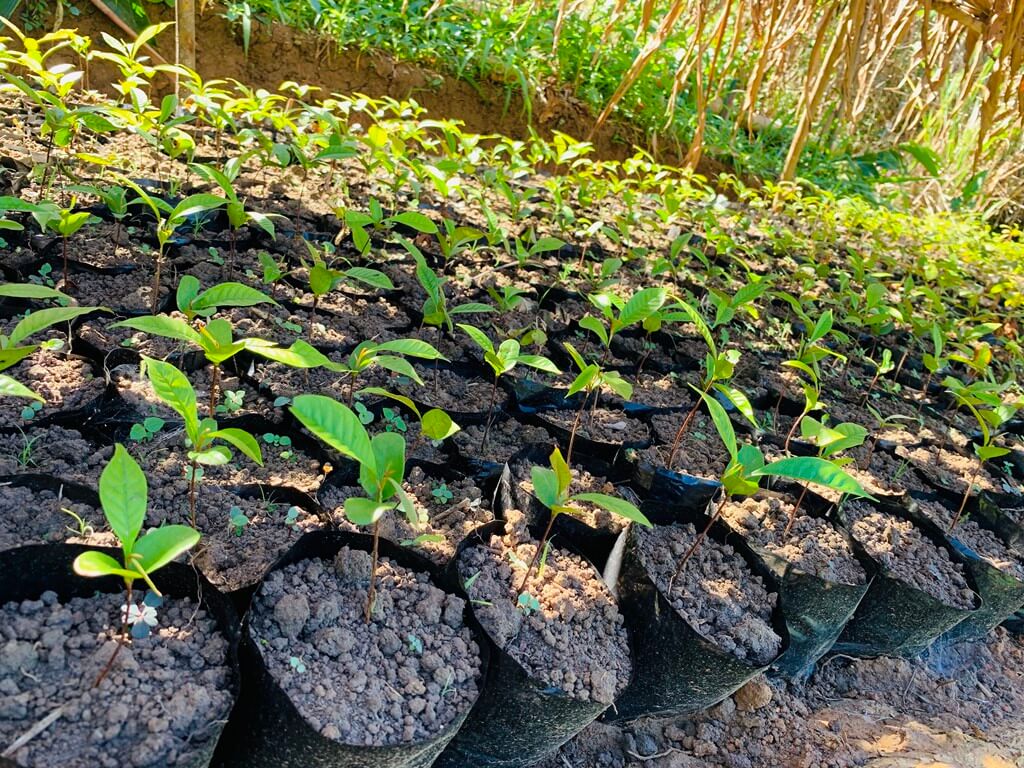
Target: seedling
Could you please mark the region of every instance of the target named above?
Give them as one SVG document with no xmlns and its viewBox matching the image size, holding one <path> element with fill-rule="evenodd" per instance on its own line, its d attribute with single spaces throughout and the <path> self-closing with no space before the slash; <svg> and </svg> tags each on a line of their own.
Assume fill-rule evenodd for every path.
<svg viewBox="0 0 1024 768">
<path fill-rule="evenodd" d="M 158 417 L 152 416 L 145 419 L 140 423 L 133 424 L 130 430 L 129 436 L 132 441 L 141 443 L 150 441 L 165 425 L 165 421 Z"/>
<path fill-rule="evenodd" d="M 951 391 L 958 403 L 967 407 L 974 417 L 979 427 L 981 440 L 972 444 L 974 453 L 978 462 L 966 486 L 960 505 L 950 524 L 948 531 L 952 532 L 962 516 L 974 485 L 986 462 L 1010 454 L 1009 449 L 992 444 L 992 430 L 997 429 L 1016 412 L 1016 408 L 1002 404 L 990 409 L 979 407 L 979 401 L 963 391 Z"/>
<path fill-rule="evenodd" d="M 418 528 L 423 522 L 415 506 L 402 487 L 405 471 L 405 437 L 389 432 L 378 433 L 371 438 L 355 413 L 346 406 L 328 397 L 317 395 L 303 394 L 294 398 L 290 411 L 308 430 L 334 450 L 356 461 L 360 465 L 359 482 L 367 497 L 351 497 L 345 500 L 344 509 L 346 517 L 357 526 L 372 526 L 373 552 L 370 580 L 365 611 L 365 621 L 369 623 L 374 605 L 376 577 L 379 548 L 379 525 L 382 517 L 397 508 L 402 510 L 410 524 Z"/>
<path fill-rule="evenodd" d="M 189 485 L 189 509 L 192 526 L 196 528 L 196 491 L 200 466 L 220 466 L 232 461 L 232 452 L 225 443 L 236 448 L 258 465 L 263 466 L 262 454 L 258 442 L 250 433 L 238 428 L 220 428 L 213 418 L 200 419 L 195 391 L 185 375 L 172 364 L 143 356 L 143 370 L 158 397 L 182 418 L 185 428 L 187 456 L 190 463 L 187 474 Z"/>
<path fill-rule="evenodd" d="M 680 315 L 672 314 L 673 319 L 686 318 L 695 326 L 709 348 L 704 360 L 704 372 L 700 389 L 690 386 L 700 396 L 681 423 L 674 438 L 665 467 L 671 471 L 683 439 L 697 414 L 702 400 L 713 390 L 725 397 L 754 427 L 758 427 L 751 404 L 742 392 L 728 383 L 740 358 L 739 350 L 729 350 L 719 352 L 710 328 L 696 309 L 684 302 L 680 302 L 674 306 Z"/>
<path fill-rule="evenodd" d="M 300 674 L 304 674 L 307 670 L 307 668 L 302 660 L 298 657 L 293 656 L 289 658 L 289 665 L 296 673 Z"/>
<path fill-rule="evenodd" d="M 72 197 L 69 206 L 63 208 L 47 202 L 39 205 L 32 215 L 43 230 L 51 229 L 62 237 L 63 286 L 66 291 L 74 287 L 70 284 L 68 268 L 68 239 L 88 224 L 98 223 L 99 219 L 86 212 L 76 212 L 75 207 L 77 202 L 76 198 Z"/>
<path fill-rule="evenodd" d="M 378 290 L 394 290 L 394 286 L 389 277 L 381 271 L 366 267 L 354 266 L 344 269 L 338 269 L 329 264 L 319 249 L 308 241 L 304 241 L 312 261 L 311 265 L 302 260 L 302 266 L 308 270 L 309 291 L 313 294 L 312 315 L 314 322 L 320 299 L 342 284 L 362 283 Z M 325 245 L 325 253 L 329 252 Z"/>
<path fill-rule="evenodd" d="M 99 484 L 99 495 L 104 514 L 121 547 L 123 559 L 120 563 L 111 556 L 99 551 L 89 551 L 78 556 L 73 563 L 74 572 L 85 577 L 117 576 L 124 580 L 126 591 L 126 603 L 122 610 L 122 627 L 120 639 L 109 661 L 96 678 L 93 687 L 97 687 L 112 667 L 121 648 L 127 644 L 134 582 L 141 578 L 155 595 L 160 596 L 160 592 L 152 581 L 152 574 L 195 546 L 201 535 L 193 528 L 181 525 L 167 525 L 151 530 L 140 538 L 139 534 L 144 524 L 148 500 L 148 485 L 144 472 L 121 444 L 117 444 L 112 458 L 101 474 Z"/>
<path fill-rule="evenodd" d="M 567 342 L 564 345 L 580 372 L 570 385 L 566 395 L 566 400 L 580 392 L 584 392 L 584 397 L 577 412 L 570 434 L 566 457 L 567 464 L 571 459 L 576 435 L 589 399 L 593 396 L 594 407 L 596 411 L 599 393 L 603 390 L 611 391 L 624 400 L 629 400 L 632 395 L 633 387 L 617 371 L 603 370 L 599 365 L 587 362 L 571 343 Z"/>
<path fill-rule="evenodd" d="M 249 518 L 242 512 L 241 508 L 237 506 L 232 506 L 229 512 L 229 527 L 236 536 L 241 536 L 245 528 L 250 522 Z"/>
<path fill-rule="evenodd" d="M 233 414 L 243 409 L 245 390 L 224 390 L 223 395 L 224 399 L 222 403 L 217 404 L 215 410 L 216 414 Z"/>
<path fill-rule="evenodd" d="M 440 504 L 447 504 L 453 500 L 454 496 L 453 492 L 447 486 L 446 482 L 441 482 L 432 489 L 431 494 L 434 499 Z"/>
<path fill-rule="evenodd" d="M 336 372 L 346 374 L 351 378 L 348 396 L 348 405 L 352 408 L 356 380 L 359 375 L 373 367 L 377 366 L 406 377 L 421 385 L 423 381 L 409 361 L 404 358 L 409 357 L 427 360 L 448 360 L 433 345 L 418 339 L 397 339 L 380 343 L 363 341 L 349 354 L 346 364 L 339 364 L 326 358 L 320 362 L 322 366 Z"/>
<path fill-rule="evenodd" d="M 667 593 L 671 594 L 674 582 L 721 515 L 727 502 L 734 496 L 749 496 L 757 494 L 761 477 L 779 477 L 809 484 L 816 484 L 858 498 L 871 498 L 854 478 L 844 471 L 837 463 L 820 457 L 794 456 L 786 457 L 767 464 L 760 449 L 752 445 L 739 446 L 732 423 L 723 406 L 713 397 L 706 393 L 701 395 L 716 429 L 731 458 L 721 478 L 722 496 L 703 531 L 696 537 L 690 548 L 678 564 L 669 582 Z M 790 528 L 798 512 L 794 506 L 786 532 Z"/>
<path fill-rule="evenodd" d="M 627 301 L 612 293 L 608 292 L 588 295 L 590 302 L 600 310 L 604 321 L 588 313 L 579 322 L 579 326 L 596 334 L 604 347 L 604 352 L 599 365 L 603 365 L 610 352 L 611 344 L 615 334 L 637 323 L 641 323 L 662 307 L 668 296 L 667 289 L 659 286 L 639 290 Z"/>
<path fill-rule="evenodd" d="M 132 189 L 138 197 L 132 204 L 143 203 L 153 215 L 156 222 L 156 237 L 158 242 L 151 293 L 150 315 L 156 315 L 159 304 L 162 268 L 167 246 L 176 230 L 194 216 L 218 208 L 224 203 L 224 199 L 208 194 L 198 194 L 187 197 L 173 207 L 161 198 L 150 195 L 137 184 L 129 179 L 122 178 L 121 183 Z"/>
<path fill-rule="evenodd" d="M 532 467 L 531 474 L 535 497 L 551 512 L 548 525 L 535 551 L 519 589 L 519 605 L 523 604 L 523 594 L 530 577 L 541 553 L 545 549 L 556 519 L 561 514 L 577 515 L 581 511 L 573 503 L 582 502 L 593 504 L 617 516 L 650 528 L 651 524 L 635 505 L 623 499 L 603 493 L 582 493 L 570 495 L 570 487 L 573 479 L 571 469 L 556 446 L 550 457 L 550 467 Z"/>
<path fill-rule="evenodd" d="M 493 421 L 499 377 L 510 372 L 520 364 L 554 375 L 560 375 L 560 370 L 547 358 L 542 356 L 522 353 L 519 340 L 511 339 L 504 340 L 497 349 L 485 333 L 472 325 L 459 323 L 458 325 L 476 344 L 482 350 L 485 363 L 490 367 L 494 375 L 491 389 L 488 416 L 480 446 L 481 451 L 486 445 L 488 436 Z"/>
</svg>

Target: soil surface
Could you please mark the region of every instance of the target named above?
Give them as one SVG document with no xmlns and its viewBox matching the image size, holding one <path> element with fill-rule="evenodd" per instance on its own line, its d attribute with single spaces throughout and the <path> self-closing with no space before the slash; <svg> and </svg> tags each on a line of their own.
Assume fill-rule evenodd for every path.
<svg viewBox="0 0 1024 768">
<path fill-rule="evenodd" d="M 651 530 L 635 528 L 637 552 L 644 567 L 660 591 L 694 630 L 723 650 L 754 665 L 767 664 L 778 655 L 783 641 L 772 627 L 772 615 L 778 596 L 768 590 L 760 576 L 754 575 L 740 554 L 730 546 L 705 538 L 674 580 L 670 594 L 668 588 L 678 564 L 690 549 L 697 535 L 694 525 L 657 526 Z"/>
<path fill-rule="evenodd" d="M 129 646 L 121 649 L 111 670 L 98 688 L 91 686 L 112 655 L 120 632 L 124 594 L 77 598 L 63 605 L 53 592 L 45 592 L 40 599 L 3 605 L 0 612 L 0 744 L 7 746 L 58 707 L 63 708 L 59 720 L 12 755 L 19 765 L 34 768 L 54 766 L 99 766 L 105 768 L 191 765 L 211 747 L 234 702 L 230 691 L 233 673 L 227 661 L 228 643 L 207 614 L 192 601 L 166 599 L 157 610 L 157 621 L 148 638 L 132 639 Z M 136 594 L 135 602 L 139 605 L 143 595 Z"/>
<path fill-rule="evenodd" d="M 986 562 L 993 567 L 1019 580 L 1024 581 L 1024 555 L 1015 552 L 993 532 L 983 527 L 968 517 L 961 517 L 956 526 L 949 534 L 969 547 Z M 937 501 L 917 500 L 917 505 L 921 512 L 932 520 L 944 530 L 948 529 L 954 518 L 956 511 Z"/>
<path fill-rule="evenodd" d="M 843 512 L 847 519 L 850 532 L 872 558 L 881 564 L 891 576 L 926 593 L 945 604 L 964 610 L 973 609 L 977 604 L 977 597 L 967 584 L 962 566 L 952 561 L 947 550 L 937 546 L 912 523 L 875 509 L 863 502 L 852 502 L 844 505 Z"/>
<path fill-rule="evenodd" d="M 841 531 L 824 519 L 800 512 L 790 525 L 794 508 L 794 500 L 771 496 L 766 498 L 746 498 L 741 501 L 727 503 L 722 510 L 722 518 L 744 536 L 807 573 L 829 582 L 855 585 L 866 583 L 866 573 L 857 560 L 847 539 Z"/>
<path fill-rule="evenodd" d="M 629 681 L 631 665 L 624 621 L 613 598 L 594 567 L 580 557 L 556 546 L 550 547 L 543 570 L 534 568 L 523 592 L 537 601 L 526 609 L 517 606 L 521 586 L 539 545 L 528 536 L 523 515 L 516 510 L 506 511 L 509 522 L 504 536 L 493 535 L 487 544 L 467 547 L 458 560 L 458 572 L 473 603 L 473 611 L 494 642 L 515 660 L 534 678 L 564 691 L 574 699 L 610 704 Z"/>
<path fill-rule="evenodd" d="M 934 646 L 919 660 L 884 658 L 857 661 L 841 655 L 826 659 L 806 685 L 792 685 L 777 679 L 756 678 L 717 706 L 692 717 L 640 720 L 625 727 L 595 722 L 536 768 L 883 768 L 1016 768 L 1024 764 L 1024 732 L 1021 727 L 1024 704 L 1024 641 L 998 629 L 984 641 Z"/>
<path fill-rule="evenodd" d="M 477 697 L 480 668 L 479 650 L 463 620 L 464 601 L 435 587 L 425 574 L 415 573 L 382 557 L 377 570 L 377 592 L 371 622 L 363 620 L 371 565 L 370 554 L 345 547 L 332 562 L 316 559 L 301 561 L 269 574 L 254 599 L 249 628 L 268 670 L 309 724 L 323 736 L 349 745 L 374 746 L 408 744 L 435 736 L 467 712 Z"/>
<path fill-rule="evenodd" d="M 97 530 L 101 531 L 107 527 L 102 512 L 90 505 L 71 501 L 50 490 L 35 490 L 21 486 L 7 486 L 0 495 L 0 550 L 24 545 L 74 540 L 84 543 L 98 543 Z"/>
</svg>

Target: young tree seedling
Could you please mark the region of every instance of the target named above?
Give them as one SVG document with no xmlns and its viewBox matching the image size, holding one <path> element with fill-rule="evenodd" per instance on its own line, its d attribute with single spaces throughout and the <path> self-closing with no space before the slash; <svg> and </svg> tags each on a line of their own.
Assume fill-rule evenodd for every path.
<svg viewBox="0 0 1024 768">
<path fill-rule="evenodd" d="M 121 635 L 113 654 L 94 682 L 93 687 L 98 687 L 112 667 L 121 648 L 127 645 L 134 582 L 141 578 L 154 594 L 161 596 L 150 576 L 197 544 L 201 536 L 194 528 L 182 525 L 167 525 L 152 529 L 140 537 L 148 506 L 148 483 L 142 470 L 121 444 L 117 444 L 112 458 L 101 474 L 99 482 L 100 502 L 109 526 L 116 536 L 122 551 L 122 562 L 100 551 L 89 551 L 78 556 L 73 563 L 74 572 L 88 578 L 111 576 L 123 578 L 126 591 L 126 601 L 123 610 Z"/>
</svg>

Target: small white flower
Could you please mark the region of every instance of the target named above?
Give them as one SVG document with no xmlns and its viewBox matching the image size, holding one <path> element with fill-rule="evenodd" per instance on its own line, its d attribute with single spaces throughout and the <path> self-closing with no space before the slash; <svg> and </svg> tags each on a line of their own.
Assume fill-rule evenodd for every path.
<svg viewBox="0 0 1024 768">
<path fill-rule="evenodd" d="M 156 626 L 157 622 L 157 613 L 154 607 L 147 605 L 138 605 L 134 604 L 121 606 L 121 613 L 124 617 L 127 611 L 127 615 L 126 622 L 132 626 L 141 622 L 151 627 Z"/>
</svg>

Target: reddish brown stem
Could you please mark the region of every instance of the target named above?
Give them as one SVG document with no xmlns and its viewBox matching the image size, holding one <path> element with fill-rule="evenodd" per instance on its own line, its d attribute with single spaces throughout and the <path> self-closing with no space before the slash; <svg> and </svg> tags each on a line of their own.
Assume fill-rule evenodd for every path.
<svg viewBox="0 0 1024 768">
<path fill-rule="evenodd" d="M 159 307 L 159 298 L 161 281 L 162 259 L 162 252 L 157 257 L 155 267 L 153 282 L 151 289 L 152 293 L 151 300 L 151 314 L 156 315 Z"/>
<path fill-rule="evenodd" d="M 554 522 L 557 516 L 552 512 L 544 534 L 539 543 L 520 586 L 516 594 L 522 594 L 526 587 L 530 577 L 539 557 L 545 546 L 552 530 Z"/>
<path fill-rule="evenodd" d="M 672 444 L 666 468 L 671 470 L 677 453 L 681 444 L 682 439 L 695 417 L 704 397 L 700 397 L 687 415 L 677 431 Z M 710 381 L 702 391 L 702 395 L 706 395 L 712 386 Z"/>
<path fill-rule="evenodd" d="M 965 490 L 960 506 L 949 527 L 947 532 L 952 532 L 960 520 L 969 498 L 975 481 L 981 470 L 980 462 L 975 469 Z"/>
<path fill-rule="evenodd" d="M 486 446 L 494 416 L 494 411 L 496 399 L 496 393 L 498 381 L 498 377 L 496 374 L 492 383 L 488 416 L 480 446 L 481 453 Z"/>
<path fill-rule="evenodd" d="M 678 564 L 669 581 L 666 593 L 667 597 L 671 595 L 674 584 L 676 580 L 689 560 L 695 553 L 708 534 L 715 521 L 720 517 L 725 505 L 730 497 L 725 492 L 714 513 L 703 530 L 694 541 L 682 560 Z"/>
<path fill-rule="evenodd" d="M 197 462 L 194 457 L 191 462 L 191 466 L 189 482 L 189 501 L 191 524 L 193 528 L 197 528 L 196 499 L 196 484 Z"/>
<path fill-rule="evenodd" d="M 586 408 L 587 399 L 585 396 L 578 411 L 571 430 L 569 443 L 566 456 L 566 462 L 571 468 L 571 460 L 576 434 L 581 422 L 582 415 Z"/>
<path fill-rule="evenodd" d="M 93 688 L 98 687 L 106 676 L 111 670 L 122 647 L 126 645 L 128 640 L 128 614 L 132 602 L 133 588 L 132 583 L 128 582 L 126 585 L 127 594 L 125 608 L 122 617 L 122 624 L 120 637 L 113 653 L 105 666 L 101 671 L 93 684 Z"/>
<path fill-rule="evenodd" d="M 802 412 L 796 419 L 787 434 L 784 444 L 784 452 L 788 453 L 790 443 L 795 434 L 797 428 L 806 414 L 806 412 Z"/>
<path fill-rule="evenodd" d="M 209 414 L 211 418 L 215 418 L 215 413 L 218 397 L 218 392 L 220 377 L 220 366 L 214 363 L 213 367 L 211 379 L 209 403 Z"/>
<path fill-rule="evenodd" d="M 799 511 L 808 491 L 809 486 L 805 484 L 797 501 L 790 514 L 788 523 L 784 531 L 784 536 L 788 536 L 797 517 Z"/>
<path fill-rule="evenodd" d="M 373 532 L 373 545 L 371 571 L 369 583 L 367 601 L 365 609 L 365 623 L 370 624 L 375 597 L 376 579 L 376 573 L 379 555 L 379 520 L 374 523 Z"/>
</svg>

